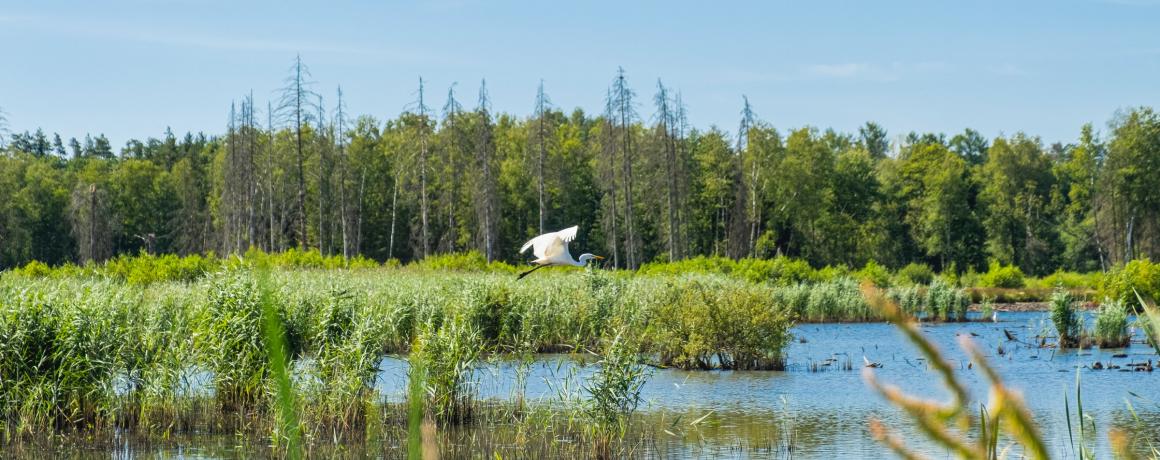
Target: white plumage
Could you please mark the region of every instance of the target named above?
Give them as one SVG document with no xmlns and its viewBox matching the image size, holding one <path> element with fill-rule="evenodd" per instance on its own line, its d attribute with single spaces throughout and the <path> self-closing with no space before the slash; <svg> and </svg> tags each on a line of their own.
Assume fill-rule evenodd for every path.
<svg viewBox="0 0 1160 460">
<path fill-rule="evenodd" d="M 547 266 L 565 265 L 574 266 L 585 266 L 589 260 L 598 260 L 604 258 L 587 253 L 581 255 L 578 260 L 572 257 L 569 250 L 569 244 L 577 237 L 578 225 L 555 232 L 547 233 L 535 237 L 528 241 L 520 248 L 521 255 L 531 248 L 536 259 L 531 261 L 536 267 L 520 275 L 520 279 L 535 270 Z"/>
<path fill-rule="evenodd" d="M 533 254 L 537 259 L 532 262 L 538 265 L 577 265 L 577 261 L 572 258 L 569 251 L 568 244 L 575 239 L 578 229 L 578 225 L 555 232 L 543 234 L 533 238 L 524 244 L 520 250 L 521 254 L 525 253 L 529 248 L 533 248 Z"/>
</svg>

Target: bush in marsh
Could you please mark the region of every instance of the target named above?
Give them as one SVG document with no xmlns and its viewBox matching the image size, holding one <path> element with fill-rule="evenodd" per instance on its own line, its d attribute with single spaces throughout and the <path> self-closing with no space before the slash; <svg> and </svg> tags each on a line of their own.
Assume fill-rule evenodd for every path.
<svg viewBox="0 0 1160 460">
<path fill-rule="evenodd" d="M 896 275 L 896 284 L 903 285 L 925 285 L 930 284 L 934 276 L 932 269 L 927 264 L 914 263 L 910 263 L 899 270 Z"/>
<path fill-rule="evenodd" d="M 979 282 L 981 287 L 1010 288 L 1021 288 L 1025 286 L 1024 274 L 1021 269 L 1013 265 L 1005 266 L 996 261 L 992 261 L 987 272 L 981 275 Z"/>
<path fill-rule="evenodd" d="M 784 257 L 777 257 L 772 259 L 746 258 L 735 260 L 723 257 L 713 257 L 700 256 L 673 262 L 657 262 L 643 264 L 637 273 L 651 275 L 678 275 L 694 273 L 705 274 L 720 274 L 754 282 L 766 282 L 778 285 L 790 285 L 803 282 L 820 280 L 823 276 L 803 260 Z"/>
<path fill-rule="evenodd" d="M 657 354 L 662 365 L 691 369 L 705 369 L 716 368 L 752 370 L 784 368 L 784 350 L 790 338 L 789 332 L 791 312 L 775 299 L 772 288 L 739 281 L 708 277 L 698 278 L 664 281 L 664 287 L 648 300 L 648 325 L 644 334 L 646 350 Z"/>
<path fill-rule="evenodd" d="M 863 268 L 854 273 L 855 278 L 861 281 L 868 281 L 881 288 L 888 288 L 892 286 L 890 271 L 885 267 L 872 260 L 868 260 Z"/>
<path fill-rule="evenodd" d="M 1111 299 L 1106 299 L 1101 305 L 1096 318 L 1094 336 L 1097 345 L 1102 348 L 1118 348 L 1127 346 L 1130 341 L 1130 335 L 1128 331 L 1128 312 L 1126 307 L 1122 302 Z"/>
<path fill-rule="evenodd" d="M 482 253 L 473 250 L 468 252 L 433 255 L 407 265 L 407 269 L 438 271 L 496 271 L 514 274 L 518 272 L 517 268 L 502 262 L 493 262 L 489 263 Z"/>
<path fill-rule="evenodd" d="M 1160 264 L 1154 263 L 1147 259 L 1140 259 L 1131 261 L 1106 273 L 1099 286 L 1100 294 L 1133 306 L 1137 305 L 1137 293 L 1148 301 L 1155 302 L 1160 300 Z"/>
</svg>

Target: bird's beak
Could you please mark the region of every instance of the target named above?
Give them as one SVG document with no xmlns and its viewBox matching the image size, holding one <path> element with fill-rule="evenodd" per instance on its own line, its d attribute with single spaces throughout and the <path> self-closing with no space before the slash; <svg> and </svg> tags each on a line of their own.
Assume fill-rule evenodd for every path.
<svg viewBox="0 0 1160 460">
<path fill-rule="evenodd" d="M 602 256 L 600 256 L 597 255 L 593 257 L 598 260 L 601 260 L 606 259 Z"/>
</svg>

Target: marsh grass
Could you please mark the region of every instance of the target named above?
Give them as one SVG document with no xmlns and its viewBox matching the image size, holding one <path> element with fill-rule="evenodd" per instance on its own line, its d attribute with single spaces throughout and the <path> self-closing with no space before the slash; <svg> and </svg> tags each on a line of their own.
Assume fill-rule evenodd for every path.
<svg viewBox="0 0 1160 460">
<path fill-rule="evenodd" d="M 778 273 L 778 281 L 755 281 L 720 274 L 634 275 L 597 270 L 546 271 L 518 283 L 502 270 L 433 272 L 431 268 L 374 267 L 326 269 L 337 262 L 308 253 L 296 253 L 220 260 L 213 271 L 192 275 L 161 275 L 152 281 L 98 273 L 112 268 L 89 267 L 92 273 L 65 275 L 55 267 L 49 274 L 0 273 L 0 443 L 18 442 L 44 433 L 81 432 L 97 437 L 117 432 L 171 437 L 193 432 L 268 438 L 282 450 L 297 442 L 304 448 L 361 439 L 408 438 L 406 427 L 432 425 L 438 438 L 462 426 L 506 420 L 536 434 L 545 418 L 567 421 L 564 430 L 586 444 L 598 437 L 584 431 L 595 419 L 578 400 L 548 408 L 525 401 L 521 392 L 514 392 L 510 404 L 493 407 L 478 400 L 472 374 L 481 359 L 559 351 L 608 360 L 617 377 L 632 376 L 642 363 L 691 369 L 783 369 L 790 328 L 797 320 L 873 320 L 878 317 L 852 277 L 826 273 L 831 282 L 799 283 L 816 275 L 790 260 L 734 266 L 745 273 Z M 402 402 L 384 401 L 374 388 L 379 362 L 388 354 L 406 356 L 412 364 L 412 383 L 423 392 Z M 146 273 L 142 268 L 179 262 L 162 258 L 126 263 L 125 273 Z M 408 423 L 413 400 L 424 416 L 419 423 Z M 632 393 L 612 391 L 618 401 Z M 926 304 L 929 291 L 915 291 Z M 627 445 L 612 436 L 611 446 Z"/>
<path fill-rule="evenodd" d="M 1058 336 L 1058 344 L 1060 348 L 1076 348 L 1086 345 L 1086 340 L 1082 318 L 1077 313 L 1075 304 L 1077 299 L 1069 292 L 1058 288 L 1051 296 L 1051 319 L 1056 329 Z"/>
<path fill-rule="evenodd" d="M 641 401 L 640 390 L 650 375 L 650 371 L 641 364 L 637 351 L 641 347 L 631 339 L 626 332 L 622 331 L 617 333 L 604 348 L 604 353 L 596 364 L 599 368 L 583 385 L 583 390 L 589 397 L 584 404 L 586 415 L 592 423 L 588 425 L 587 434 L 595 448 L 597 458 L 614 458 L 613 446 L 615 441 L 623 438 L 628 430 L 628 423 Z"/>
<path fill-rule="evenodd" d="M 901 312 L 913 318 L 929 321 L 966 321 L 970 303 L 970 297 L 964 290 L 953 287 L 942 279 L 935 278 L 929 286 L 905 286 L 888 289 L 885 294 L 893 303 L 897 305 Z M 886 319 L 882 314 L 868 306 L 867 309 L 873 312 L 873 317 L 882 320 Z"/>
<path fill-rule="evenodd" d="M 1096 344 L 1101 348 L 1119 348 L 1128 346 L 1131 338 L 1128 328 L 1128 311 L 1126 305 L 1122 302 L 1110 299 L 1106 299 L 1101 305 L 1095 321 L 1095 327 L 1093 337 Z"/>
</svg>

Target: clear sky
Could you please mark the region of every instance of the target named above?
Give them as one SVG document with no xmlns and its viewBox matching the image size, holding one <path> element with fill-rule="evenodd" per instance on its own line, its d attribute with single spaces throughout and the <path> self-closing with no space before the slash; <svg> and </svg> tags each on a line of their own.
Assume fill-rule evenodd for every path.
<svg viewBox="0 0 1160 460">
<path fill-rule="evenodd" d="M 394 2 L 94 1 L 0 1 L 0 103 L 14 132 L 41 127 L 66 137 L 104 132 L 118 149 L 128 139 L 160 135 L 168 125 L 177 131 L 224 132 L 231 101 L 252 90 L 260 107 L 280 88 L 296 53 L 300 53 L 329 104 L 341 83 L 351 113 L 394 118 L 413 99 L 419 76 L 428 81 L 432 107 L 441 107 L 448 87 L 455 81 L 464 104 L 473 106 L 480 79 L 486 78 L 495 109 L 522 115 L 531 113 L 536 86 L 541 79 L 557 108 L 597 111 L 618 66 L 623 66 L 639 98 L 641 116 L 650 117 L 657 78 L 682 92 L 693 125 L 735 131 L 743 93 L 749 97 L 759 116 L 782 129 L 809 125 L 851 132 L 868 119 L 881 123 L 894 136 L 913 130 L 954 133 L 971 126 L 989 137 L 1023 131 L 1048 141 L 1073 141 L 1085 121 L 1102 128 L 1118 108 L 1142 105 L 1160 106 L 1160 1 L 1154 0 L 749 2 L 694 2 L 576 1 L 564 2 L 445 0 L 411 3 Z"/>
</svg>

